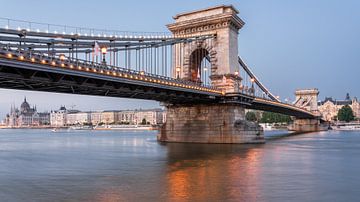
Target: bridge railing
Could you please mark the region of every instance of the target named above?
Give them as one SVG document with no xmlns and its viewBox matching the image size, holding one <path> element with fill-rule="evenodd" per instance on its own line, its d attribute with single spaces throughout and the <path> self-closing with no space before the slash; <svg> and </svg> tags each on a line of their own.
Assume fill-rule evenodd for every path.
<svg viewBox="0 0 360 202">
<path fill-rule="evenodd" d="M 164 37 L 170 37 L 173 35 L 169 32 L 143 32 L 127 31 L 123 31 L 108 29 L 103 29 L 83 27 L 54 24 L 36 22 L 21 20 L 17 20 L 8 18 L 4 18 L 0 17 L 0 28 L 10 29 L 17 30 L 24 30 L 36 32 L 40 32 L 58 34 L 76 34 L 82 36 L 97 36 L 102 37 L 116 36 L 121 38 L 126 36 L 139 37 L 159 36 Z"/>
</svg>

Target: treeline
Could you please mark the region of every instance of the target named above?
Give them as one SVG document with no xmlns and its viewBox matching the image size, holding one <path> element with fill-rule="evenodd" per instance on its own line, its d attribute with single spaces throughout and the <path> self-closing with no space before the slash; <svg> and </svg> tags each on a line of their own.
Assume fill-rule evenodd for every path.
<svg viewBox="0 0 360 202">
<path fill-rule="evenodd" d="M 256 121 L 262 123 L 288 123 L 292 121 L 290 117 L 291 116 L 276 113 L 270 112 L 257 113 L 253 111 L 250 111 L 246 113 L 246 120 L 251 121 Z"/>
</svg>

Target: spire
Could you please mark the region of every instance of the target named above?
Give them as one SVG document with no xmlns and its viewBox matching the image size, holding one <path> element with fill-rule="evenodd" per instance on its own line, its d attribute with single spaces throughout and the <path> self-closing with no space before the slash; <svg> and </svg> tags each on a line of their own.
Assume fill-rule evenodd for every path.
<svg viewBox="0 0 360 202">
<path fill-rule="evenodd" d="M 24 102 L 27 102 L 26 97 L 25 95 L 24 98 Z"/>
<path fill-rule="evenodd" d="M 346 100 L 350 100 L 350 96 L 348 92 L 346 95 L 345 101 Z"/>
</svg>

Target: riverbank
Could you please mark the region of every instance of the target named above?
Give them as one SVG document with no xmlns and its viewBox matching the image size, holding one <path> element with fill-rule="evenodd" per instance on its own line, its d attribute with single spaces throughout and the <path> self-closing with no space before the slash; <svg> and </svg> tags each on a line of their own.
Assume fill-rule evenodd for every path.
<svg viewBox="0 0 360 202">
<path fill-rule="evenodd" d="M 14 127 L 4 126 L 0 126 L 0 129 L 49 129 L 58 128 L 60 127 L 46 126 L 28 126 Z M 60 128 L 66 129 L 69 127 L 61 127 Z"/>
<path fill-rule="evenodd" d="M 96 127 L 88 126 L 64 126 L 60 127 L 48 126 L 28 126 L 16 127 L 0 126 L 0 129 L 58 129 L 77 130 L 157 130 L 161 127 L 159 126 L 145 125 L 103 125 L 101 126 L 94 126 Z"/>
</svg>

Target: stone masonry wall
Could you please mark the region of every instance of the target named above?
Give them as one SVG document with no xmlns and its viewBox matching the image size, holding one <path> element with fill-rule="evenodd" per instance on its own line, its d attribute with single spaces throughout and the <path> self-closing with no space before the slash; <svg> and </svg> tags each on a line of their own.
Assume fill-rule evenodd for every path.
<svg viewBox="0 0 360 202">
<path fill-rule="evenodd" d="M 235 105 L 223 104 L 203 105 L 184 106 L 167 106 L 167 113 L 166 122 L 163 126 L 158 136 L 158 141 L 171 142 L 181 142 L 204 143 L 263 143 L 264 141 L 263 131 L 259 125 L 251 122 L 245 121 L 245 111 L 243 107 Z"/>
</svg>

